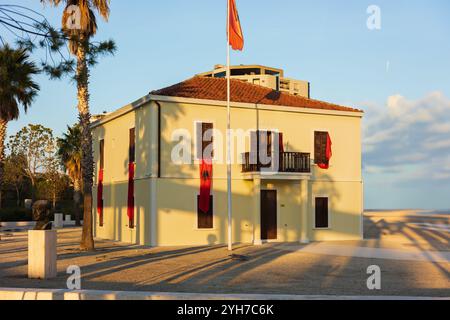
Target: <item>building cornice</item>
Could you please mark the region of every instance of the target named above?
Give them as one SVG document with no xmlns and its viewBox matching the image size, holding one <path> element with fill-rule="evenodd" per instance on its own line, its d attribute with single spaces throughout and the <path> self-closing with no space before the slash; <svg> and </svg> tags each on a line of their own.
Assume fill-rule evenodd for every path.
<svg viewBox="0 0 450 320">
<path fill-rule="evenodd" d="M 200 99 L 177 97 L 153 95 L 149 94 L 134 102 L 119 109 L 92 123 L 90 128 L 95 128 L 129 113 L 153 101 L 158 102 L 178 103 L 200 105 L 205 105 L 226 108 L 227 104 L 226 101 Z M 347 111 L 343 111 L 320 109 L 306 108 L 287 106 L 282 106 L 258 104 L 235 102 L 231 102 L 231 107 L 237 109 L 249 109 L 273 111 L 321 115 L 334 116 L 342 116 L 347 117 L 362 118 L 365 112 Z"/>
</svg>

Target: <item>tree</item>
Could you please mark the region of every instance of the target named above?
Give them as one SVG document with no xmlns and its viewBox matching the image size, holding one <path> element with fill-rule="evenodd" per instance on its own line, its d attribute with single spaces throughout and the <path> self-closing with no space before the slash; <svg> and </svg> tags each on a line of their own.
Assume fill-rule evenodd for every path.
<svg viewBox="0 0 450 320">
<path fill-rule="evenodd" d="M 94 64 L 96 55 L 104 53 L 113 53 L 115 50 L 115 44 L 111 41 L 101 44 L 96 48 L 92 48 L 90 41 L 91 37 L 95 35 L 97 31 L 97 27 L 95 11 L 105 20 L 108 20 L 110 11 L 109 6 L 110 0 L 41 0 L 41 2 L 47 2 L 55 6 L 64 3 L 65 7 L 62 19 L 62 28 L 66 35 L 70 38 L 69 43 L 70 52 L 75 56 L 77 64 L 75 77 L 77 84 L 78 110 L 81 129 L 81 135 L 82 157 L 81 162 L 83 181 L 84 213 L 84 220 L 81 244 L 81 250 L 94 250 L 92 208 L 92 195 L 94 167 L 92 141 L 92 134 L 90 126 L 89 89 L 89 64 Z M 73 13 L 74 6 L 76 7 L 75 14 L 79 19 L 74 26 L 73 22 L 74 18 Z"/>
<path fill-rule="evenodd" d="M 46 187 L 47 191 L 46 199 L 51 199 L 53 205 L 53 209 L 57 208 L 56 207 L 56 202 L 59 197 L 65 190 L 67 186 L 66 181 L 64 178 L 64 174 L 62 174 L 61 169 L 62 167 L 56 153 L 56 148 L 53 148 L 54 153 L 49 155 L 45 160 L 45 170 L 42 176 L 45 182 Z"/>
<path fill-rule="evenodd" d="M 47 19 L 41 14 L 29 8 L 20 5 L 10 4 L 0 4 L 0 43 L 5 45 L 6 41 L 6 36 L 8 32 L 19 48 L 23 48 L 32 53 L 38 49 L 43 52 L 39 55 L 45 58 L 41 62 L 42 70 L 49 74 L 51 79 L 58 78 L 65 74 L 75 72 L 75 62 L 64 49 L 67 45 L 69 39 L 62 30 L 58 30 L 51 26 Z"/>
<path fill-rule="evenodd" d="M 23 6 L 11 4 L 0 4 L 0 26 L 15 37 L 20 47 L 26 48 L 31 52 L 37 48 L 45 50 L 45 59 L 42 63 L 42 69 L 53 79 L 58 79 L 66 75 L 72 75 L 77 84 L 79 117 L 82 129 L 82 136 L 83 154 L 82 158 L 83 176 L 84 213 L 85 217 L 81 245 L 81 249 L 94 250 L 92 219 L 91 213 L 92 207 L 93 161 L 92 148 L 92 137 L 89 125 L 90 118 L 88 85 L 89 81 L 89 68 L 97 64 L 98 57 L 108 54 L 113 54 L 116 50 L 115 44 L 112 40 L 101 42 L 91 42 L 91 37 L 96 34 L 97 26 L 94 10 L 98 12 L 106 21 L 109 16 L 109 0 L 41 0 L 42 4 L 46 2 L 56 6 L 65 2 L 65 8 L 62 20 L 63 29 L 59 31 L 55 30 L 48 22 L 43 15 Z M 69 46 L 70 53 L 76 57 L 76 69 L 74 59 L 67 58 L 62 50 L 67 42 Z M 80 20 L 77 25 L 73 25 L 74 17 L 71 13 L 74 6 L 78 8 Z M 3 33 L 0 31 L 0 43 L 4 43 Z"/>
<path fill-rule="evenodd" d="M 51 201 L 53 210 L 57 210 L 57 202 L 62 199 L 67 192 L 70 186 L 70 181 L 68 177 L 63 173 L 57 170 L 51 170 L 39 176 L 36 188 L 36 193 L 39 199 Z"/>
<path fill-rule="evenodd" d="M 66 169 L 74 189 L 73 199 L 76 225 L 80 227 L 80 210 L 81 192 L 82 184 L 81 161 L 82 156 L 81 143 L 81 129 L 79 124 L 78 124 L 68 128 L 67 133 L 64 133 L 63 137 L 58 139 L 58 155 L 61 162 Z"/>
<path fill-rule="evenodd" d="M 9 121 L 17 119 L 20 113 L 19 106 L 23 106 L 25 113 L 39 91 L 39 86 L 31 78 L 40 72 L 33 62 L 29 61 L 29 56 L 26 49 L 12 49 L 9 45 L 5 45 L 0 48 L 0 183 L 3 183 L 3 172 L 5 156 L 5 144 L 7 125 Z"/>
<path fill-rule="evenodd" d="M 11 137 L 8 146 L 9 151 L 12 156 L 23 156 L 26 162 L 26 164 L 23 169 L 23 174 L 30 179 L 31 185 L 32 197 L 33 203 L 36 199 L 35 196 L 37 179 L 39 174 L 45 173 L 48 168 L 50 159 L 55 158 L 55 139 L 54 141 L 52 130 L 41 125 L 35 125 L 31 124 L 26 127 L 22 128 L 17 134 Z"/>
<path fill-rule="evenodd" d="M 22 155 L 11 155 L 6 158 L 5 162 L 4 171 L 4 178 L 3 182 L 5 186 L 13 188 L 16 192 L 16 197 L 17 199 L 16 206 L 20 207 L 22 199 L 21 195 L 24 188 L 25 184 L 24 168 L 26 167 L 26 158 Z"/>
</svg>

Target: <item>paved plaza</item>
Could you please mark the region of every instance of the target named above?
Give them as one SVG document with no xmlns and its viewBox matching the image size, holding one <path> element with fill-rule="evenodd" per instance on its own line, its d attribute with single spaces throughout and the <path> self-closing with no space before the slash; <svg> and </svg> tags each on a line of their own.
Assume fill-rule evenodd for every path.
<svg viewBox="0 0 450 320">
<path fill-rule="evenodd" d="M 72 265 L 80 266 L 82 273 L 82 289 L 93 290 L 226 294 L 260 294 L 326 296 L 330 295 L 345 296 L 383 296 L 450 297 L 450 235 L 448 230 L 450 215 L 442 213 L 402 211 L 398 212 L 367 212 L 365 222 L 366 241 L 356 241 L 313 243 L 308 245 L 290 244 L 269 244 L 261 246 L 241 245 L 236 246 L 234 257 L 230 257 L 225 246 L 203 247 L 149 248 L 97 240 L 97 252 L 89 253 L 78 252 L 78 245 L 81 231 L 75 227 L 58 231 L 58 278 L 49 281 L 27 280 L 27 233 L 3 230 L 0 245 L 0 288 L 28 288 L 61 289 L 66 288 L 67 268 Z M 367 289 L 367 268 L 372 265 L 380 266 L 382 273 L 382 290 L 372 291 Z"/>
</svg>

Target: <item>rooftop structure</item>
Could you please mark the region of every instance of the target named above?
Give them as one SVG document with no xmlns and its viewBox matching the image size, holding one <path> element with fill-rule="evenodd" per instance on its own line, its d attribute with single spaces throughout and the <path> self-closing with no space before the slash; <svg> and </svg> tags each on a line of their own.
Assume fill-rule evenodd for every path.
<svg viewBox="0 0 450 320">
<path fill-rule="evenodd" d="M 306 81 L 293 79 L 284 77 L 284 71 L 281 69 L 259 65 L 241 65 L 237 66 L 230 66 L 231 78 L 242 80 L 257 85 L 273 89 L 274 90 L 308 98 L 310 97 L 310 83 Z M 198 76 L 220 78 L 226 78 L 226 66 L 220 65 L 215 65 L 214 70 L 198 74 Z"/>
</svg>

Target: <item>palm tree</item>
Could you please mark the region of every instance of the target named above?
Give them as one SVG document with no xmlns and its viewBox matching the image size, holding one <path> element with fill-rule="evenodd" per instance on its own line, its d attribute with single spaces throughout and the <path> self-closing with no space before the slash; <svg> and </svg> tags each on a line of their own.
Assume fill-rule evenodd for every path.
<svg viewBox="0 0 450 320">
<path fill-rule="evenodd" d="M 78 124 L 68 128 L 68 132 L 64 133 L 63 137 L 58 139 L 58 155 L 63 165 L 67 170 L 69 177 L 72 182 L 74 189 L 73 202 L 74 200 L 74 208 L 76 225 L 80 227 L 80 206 L 82 182 L 82 178 L 81 161 L 82 157 L 81 144 L 81 132 L 80 125 Z"/>
<path fill-rule="evenodd" d="M 7 45 L 2 46 L 4 47 L 0 47 L 0 184 L 3 180 L 3 172 L 5 157 L 5 142 L 7 126 L 8 122 L 14 120 L 18 119 L 20 113 L 19 106 L 22 106 L 25 112 L 31 104 L 39 91 L 39 85 L 32 80 L 33 76 L 39 73 L 39 70 L 33 62 L 29 60 L 29 56 L 27 50 L 22 48 L 14 49 Z"/>
<path fill-rule="evenodd" d="M 97 33 L 97 27 L 95 11 L 105 20 L 107 21 L 109 17 L 109 0 L 41 0 L 41 2 L 47 2 L 55 6 L 63 3 L 65 7 L 62 19 L 62 28 L 69 38 L 69 48 L 71 52 L 77 58 L 76 78 L 78 94 L 78 107 L 81 130 L 81 138 L 82 156 L 81 163 L 83 180 L 84 216 L 83 230 L 81 242 L 81 250 L 94 250 L 93 230 L 92 219 L 92 204 L 93 170 L 93 161 L 92 134 L 90 126 L 90 120 L 91 116 L 89 108 L 89 78 L 88 57 L 90 38 Z M 74 5 L 78 10 L 77 14 L 79 19 L 74 26 L 73 22 L 74 17 L 72 16 Z"/>
</svg>

